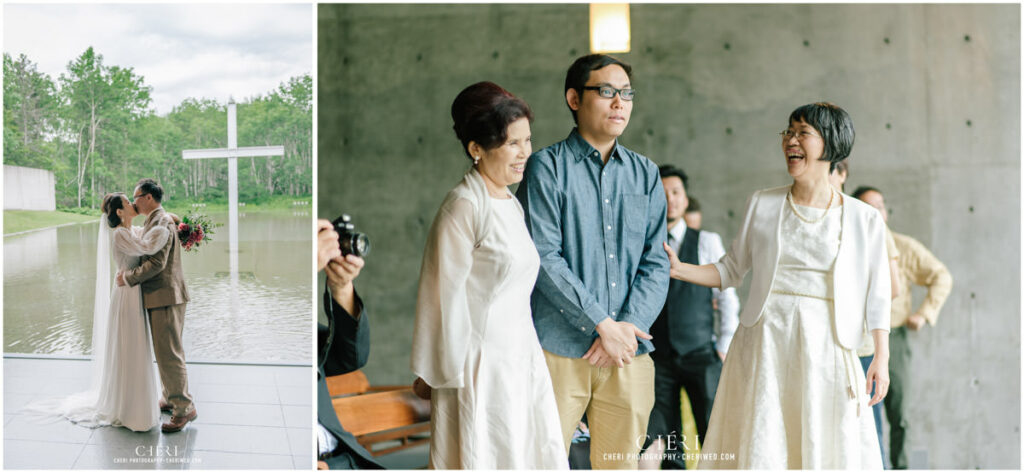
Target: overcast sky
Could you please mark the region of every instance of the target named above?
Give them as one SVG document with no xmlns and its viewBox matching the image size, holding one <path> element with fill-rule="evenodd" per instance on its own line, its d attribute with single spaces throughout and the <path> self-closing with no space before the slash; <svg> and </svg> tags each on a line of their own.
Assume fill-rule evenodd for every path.
<svg viewBox="0 0 1024 473">
<path fill-rule="evenodd" d="M 70 62 L 91 46 L 103 57 L 104 64 L 133 68 L 152 89 L 152 105 L 162 116 L 187 97 L 209 98 L 225 103 L 230 95 L 238 100 L 271 91 L 290 77 L 312 73 L 314 9 L 311 4 L 179 4 L 175 5 L 155 4 L 129 5 L 119 4 L 7 4 L 3 6 L 3 51 L 15 57 L 24 54 L 55 81 Z"/>
</svg>

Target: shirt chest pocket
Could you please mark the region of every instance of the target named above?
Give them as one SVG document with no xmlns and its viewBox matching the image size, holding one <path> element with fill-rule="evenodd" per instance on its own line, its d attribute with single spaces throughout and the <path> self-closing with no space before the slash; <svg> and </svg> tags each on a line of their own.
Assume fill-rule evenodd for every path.
<svg viewBox="0 0 1024 473">
<path fill-rule="evenodd" d="M 628 232 L 642 235 L 646 234 L 648 205 L 648 201 L 647 196 L 640 194 L 625 194 L 623 198 L 623 206 L 622 211 L 624 215 L 624 223 Z"/>
</svg>

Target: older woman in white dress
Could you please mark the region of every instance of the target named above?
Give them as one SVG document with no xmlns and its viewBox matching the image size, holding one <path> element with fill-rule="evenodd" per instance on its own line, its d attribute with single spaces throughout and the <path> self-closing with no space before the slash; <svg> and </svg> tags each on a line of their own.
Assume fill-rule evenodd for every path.
<svg viewBox="0 0 1024 473">
<path fill-rule="evenodd" d="M 725 361 L 698 467 L 703 468 L 752 469 L 882 469 L 881 459 L 870 406 L 880 403 L 888 389 L 888 339 L 891 287 L 885 244 L 885 225 L 877 211 L 831 187 L 828 176 L 831 169 L 850 154 L 854 138 L 853 122 L 845 111 L 830 103 L 813 103 L 798 108 L 790 115 L 788 129 L 781 133 L 784 158 L 793 181 L 792 185 L 758 191 L 750 198 L 741 228 L 730 251 L 717 263 L 698 266 L 681 263 L 667 245 L 674 278 L 706 286 L 726 288 L 740 285 L 748 270 L 753 272 L 749 295 Z M 865 325 L 875 341 L 875 356 L 865 376 L 856 355 Z"/>
<path fill-rule="evenodd" d="M 539 257 L 525 225 L 522 207 L 506 187 L 522 180 L 524 166 L 531 153 L 530 126 L 531 113 L 526 103 L 493 83 L 481 82 L 464 89 L 451 105 L 455 131 L 473 165 L 459 184 L 447 194 L 431 227 L 425 249 L 420 278 L 412 356 L 418 394 L 431 397 L 431 439 L 429 467 L 439 469 L 564 469 L 568 467 L 550 378 L 531 317 L 530 296 L 539 270 Z"/>
</svg>

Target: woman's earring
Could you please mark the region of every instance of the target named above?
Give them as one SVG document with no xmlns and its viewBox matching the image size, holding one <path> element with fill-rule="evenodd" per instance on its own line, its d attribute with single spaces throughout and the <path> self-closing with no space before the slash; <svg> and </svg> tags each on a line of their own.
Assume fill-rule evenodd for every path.
<svg viewBox="0 0 1024 473">
<path fill-rule="evenodd" d="M 474 156 L 473 158 L 474 162 L 474 166 L 475 165 L 479 164 L 480 158 L 479 156 Z"/>
</svg>

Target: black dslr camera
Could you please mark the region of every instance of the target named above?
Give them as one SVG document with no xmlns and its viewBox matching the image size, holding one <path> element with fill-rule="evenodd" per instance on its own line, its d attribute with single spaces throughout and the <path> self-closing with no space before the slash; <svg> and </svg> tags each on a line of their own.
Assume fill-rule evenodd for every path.
<svg viewBox="0 0 1024 473">
<path fill-rule="evenodd" d="M 351 254 L 359 257 L 364 258 L 369 254 L 371 247 L 369 238 L 363 233 L 355 231 L 355 226 L 351 221 L 351 217 L 347 214 L 343 214 L 332 222 L 336 231 L 339 235 L 339 244 L 343 257 Z"/>
</svg>

